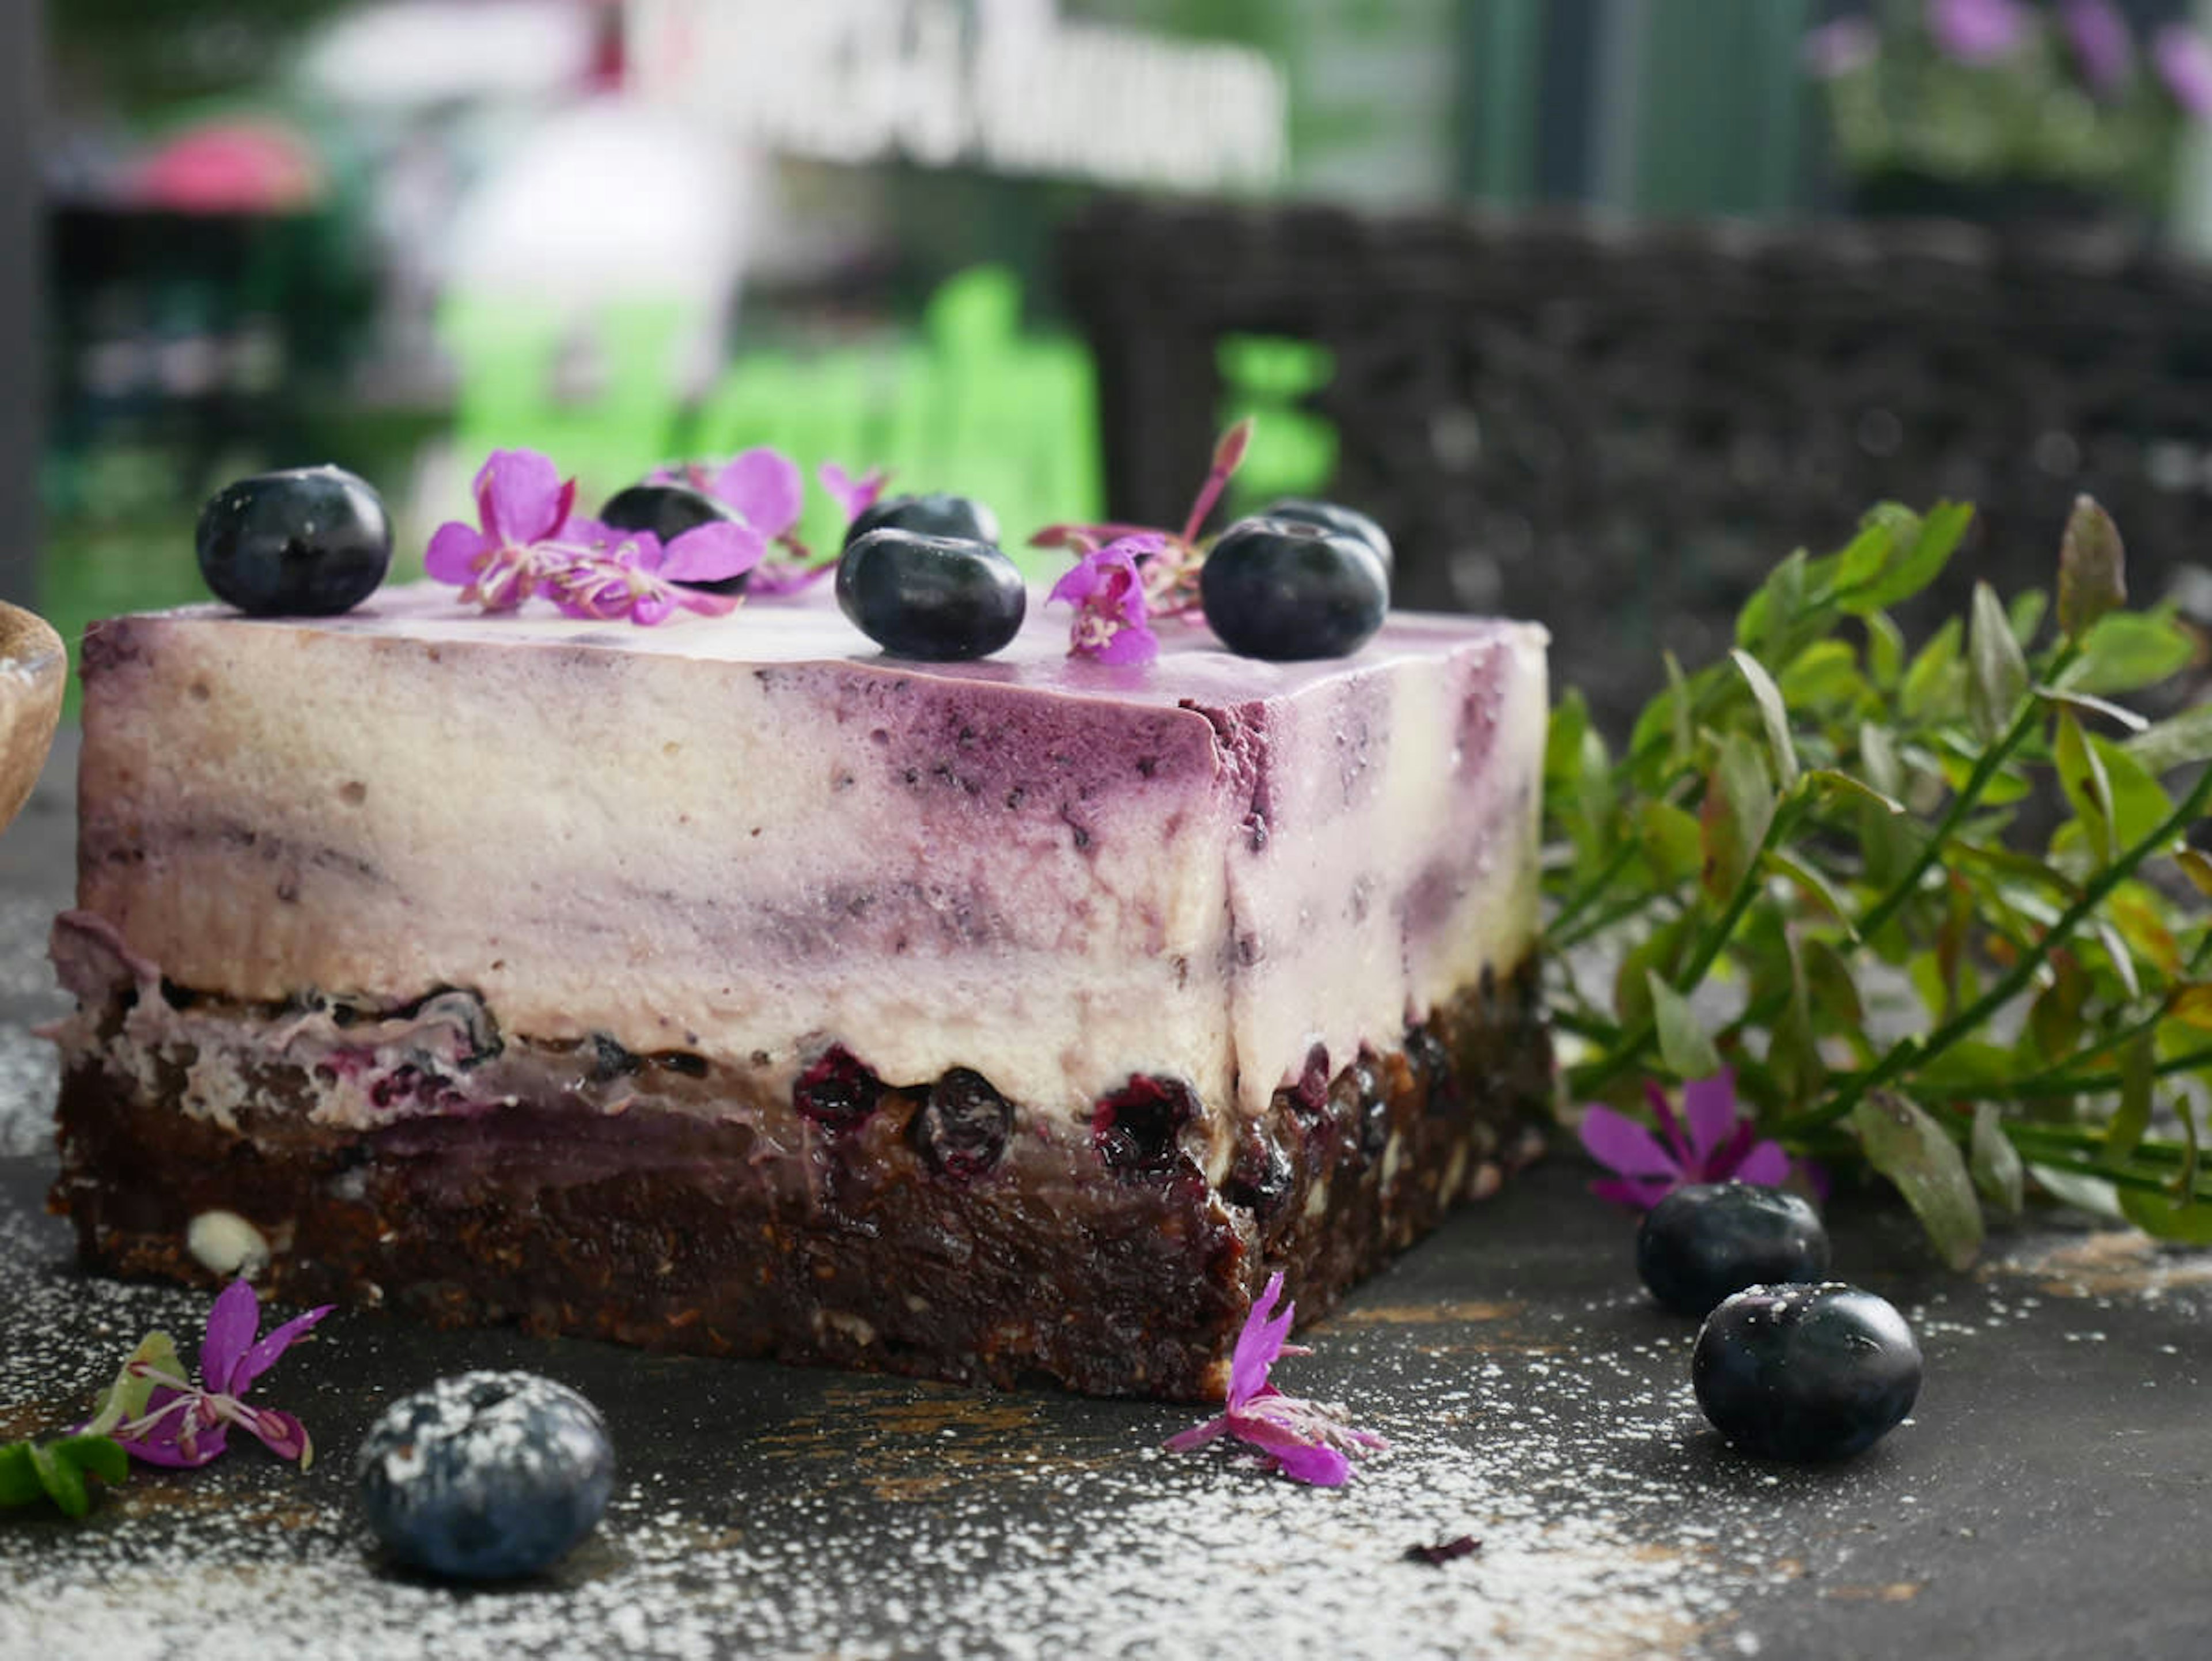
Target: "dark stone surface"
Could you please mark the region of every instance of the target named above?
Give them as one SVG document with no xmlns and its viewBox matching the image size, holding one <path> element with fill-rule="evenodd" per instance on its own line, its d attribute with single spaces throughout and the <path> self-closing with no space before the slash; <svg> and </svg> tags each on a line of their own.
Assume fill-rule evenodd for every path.
<svg viewBox="0 0 2212 1661">
<path fill-rule="evenodd" d="M 1286 1390 L 1337 1400 L 1395 1444 L 1338 1493 L 1301 1489 L 1219 1455 L 1159 1452 L 1194 1410 L 642 1354 L 507 1331 L 433 1333 L 391 1315 L 341 1312 L 267 1374 L 252 1399 L 300 1415 L 322 1456 L 301 1474 L 245 1440 L 202 1473 L 137 1472 L 84 1523 L 0 1512 L 0 1655 L 109 1656 L 161 1634 L 179 1654 L 276 1655 L 1328 1655 L 2197 1657 L 2212 1625 L 2202 1520 L 2212 1501 L 2212 1257 L 2048 1218 L 1996 1238 L 1984 1266 L 1964 1277 L 1935 1268 L 1908 1220 L 1878 1196 L 1843 1195 L 1831 1208 L 1837 1274 L 1890 1296 L 1915 1323 L 1928 1365 L 1913 1417 L 1865 1456 L 1828 1468 L 1770 1467 L 1735 1456 L 1698 1420 L 1688 1382 L 1692 1323 L 1659 1311 L 1635 1282 L 1631 1220 L 1588 1198 L 1581 1170 L 1555 1159 L 1458 1215 L 1308 1335 L 1316 1353 L 1277 1369 Z M 351 1452 L 380 1406 L 435 1376 L 478 1366 L 528 1367 L 580 1388 L 607 1415 L 618 1459 L 616 1497 L 598 1534 L 542 1579 L 492 1591 L 453 1590 L 382 1564 L 350 1507 Z M 193 1355 L 205 1294 L 89 1277 L 70 1262 L 67 1227 L 41 1213 L 50 1152 L 0 1159 L 0 1435 L 61 1427 L 149 1326 L 165 1325 Z M 42 941 L 27 918 L 67 897 L 67 800 L 50 792 L 0 846 L 0 1015 L 13 1043 L 53 999 L 29 988 Z M 0 1119 L 44 1114 L 52 1070 L 6 1068 Z M 1434 1567 L 1404 1554 L 1471 1533 L 1480 1549 Z"/>
</svg>

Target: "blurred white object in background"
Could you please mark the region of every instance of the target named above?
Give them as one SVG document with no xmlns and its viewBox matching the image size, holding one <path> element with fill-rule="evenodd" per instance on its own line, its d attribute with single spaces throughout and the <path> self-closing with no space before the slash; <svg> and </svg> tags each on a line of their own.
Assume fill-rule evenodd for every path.
<svg viewBox="0 0 2212 1661">
<path fill-rule="evenodd" d="M 347 11 L 315 32 L 301 53 L 295 74 L 311 91 L 337 104 L 381 107 L 453 102 L 462 100 L 540 95 L 580 86 L 592 67 L 599 25 L 597 9 L 570 0 L 396 0 Z"/>
<path fill-rule="evenodd" d="M 675 370 L 687 384 L 701 382 L 720 368 L 724 330 L 734 307 L 757 186 L 757 169 L 720 134 L 626 99 L 603 98 L 547 116 L 476 185 L 461 203 L 446 274 L 448 290 L 481 300 L 511 295 L 517 304 L 554 309 L 584 332 L 611 304 L 663 303 L 679 308 L 683 318 Z"/>
</svg>

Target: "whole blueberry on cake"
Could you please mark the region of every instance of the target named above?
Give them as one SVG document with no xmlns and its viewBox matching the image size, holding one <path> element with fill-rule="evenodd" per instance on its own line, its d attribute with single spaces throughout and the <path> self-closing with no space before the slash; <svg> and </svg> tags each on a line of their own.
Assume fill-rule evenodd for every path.
<svg viewBox="0 0 2212 1661">
<path fill-rule="evenodd" d="M 1308 1317 L 1532 1152 L 1550 1071 L 1534 988 L 1538 802 L 1547 707 L 1543 632 L 1525 624 L 1393 613 L 1334 655 L 1244 656 L 1207 626 L 1196 511 L 1182 534 L 1054 526 L 1072 569 L 1012 613 L 998 582 L 967 585 L 988 616 L 927 619 L 982 656 L 913 656 L 848 620 L 820 559 L 797 543 L 798 471 L 768 451 L 671 476 L 731 509 L 601 523 L 541 457 L 501 452 L 477 478 L 476 520 L 439 530 L 424 583 L 383 587 L 343 616 L 260 618 L 215 604 L 103 622 L 86 639 L 78 904 L 56 923 L 53 953 L 78 1012 L 62 1025 L 61 1204 L 90 1261 L 117 1270 L 211 1278 L 191 1252 L 194 1219 L 224 1212 L 259 1233 L 275 1296 L 386 1303 L 446 1323 L 508 1322 L 646 1345 L 1118 1394 L 1218 1396 L 1236 1333 L 1272 1273 L 1285 1272 Z M 959 557 L 995 571 L 995 520 L 975 514 Z M 1289 627 L 1300 595 L 1276 587 L 1254 629 Z M 835 478 L 850 519 L 878 483 Z"/>
</svg>

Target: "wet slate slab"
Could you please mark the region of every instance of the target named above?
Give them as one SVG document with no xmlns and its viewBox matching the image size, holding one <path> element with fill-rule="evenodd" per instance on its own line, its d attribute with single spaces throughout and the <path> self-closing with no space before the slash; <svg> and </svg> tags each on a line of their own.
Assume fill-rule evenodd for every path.
<svg viewBox="0 0 2212 1661">
<path fill-rule="evenodd" d="M 2200 1522 L 2212 1500 L 2212 1258 L 2048 1217 L 2001 1237 L 1972 1276 L 1934 1268 L 1908 1221 L 1875 1196 L 1844 1196 L 1833 1209 L 1838 1271 L 1899 1301 L 1921 1333 L 1929 1378 L 1913 1418 L 1866 1457 L 1809 1470 L 1744 1461 L 1702 1426 L 1687 1384 L 1691 1325 L 1656 1311 L 1632 1282 L 1630 1221 L 1589 1198 L 1571 1163 L 1550 1160 L 1363 1287 L 1279 1376 L 1291 1390 L 1340 1400 L 1395 1444 L 1340 1493 L 1303 1490 L 1218 1455 L 1167 1456 L 1158 1444 L 1191 1419 L 1187 1409 L 1040 1394 L 997 1395 L 850 1375 L 653 1355 L 501 1332 L 434 1333 L 381 1314 L 342 1313 L 268 1375 L 266 1397 L 307 1420 L 322 1457 L 302 1475 L 246 1446 L 200 1474 L 138 1473 L 81 1525 L 25 1512 L 0 1516 L 0 1654 L 297 1656 L 726 1654 L 828 1657 L 1283 1654 L 2197 1656 L 2212 1626 Z M 390 1569 L 350 1512 L 350 1451 L 380 1403 L 434 1376 L 477 1366 L 524 1366 L 575 1384 L 605 1409 L 622 1463 L 615 1501 L 599 1534 L 544 1579 L 501 1589 L 459 1590 Z M 45 919 L 69 888 L 67 798 L 53 782 L 0 847 L 0 1434 L 64 1424 L 147 1326 L 196 1332 L 204 1295 L 82 1275 L 41 1200 L 53 1165 L 40 1140 L 52 1073 L 26 1028 L 55 1007 L 40 967 Z M 1464 1535 L 1480 1548 L 1436 1567 L 1406 1555 Z"/>
</svg>

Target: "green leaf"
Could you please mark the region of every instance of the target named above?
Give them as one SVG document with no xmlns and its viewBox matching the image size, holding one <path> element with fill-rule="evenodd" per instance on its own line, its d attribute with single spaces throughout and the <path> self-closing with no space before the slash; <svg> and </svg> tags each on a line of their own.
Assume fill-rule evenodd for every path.
<svg viewBox="0 0 2212 1661">
<path fill-rule="evenodd" d="M 1868 668 L 1875 686 L 1886 692 L 1895 691 L 1904 673 L 1905 643 L 1902 631 L 1885 611 L 1874 611 L 1863 618 L 1868 634 Z"/>
<path fill-rule="evenodd" d="M 1970 1171 L 1979 1194 L 2011 1217 L 2020 1215 L 2023 1208 L 2023 1166 L 2019 1153 L 2003 1130 L 2001 1116 L 1995 1103 L 1984 1101 L 1976 1107 L 1970 1143 Z"/>
<path fill-rule="evenodd" d="M 157 1330 L 147 1335 L 126 1360 L 99 1402 L 93 1418 L 82 1428 L 84 1435 L 106 1436 L 120 1425 L 143 1415 L 155 1384 L 150 1378 L 134 1376 L 133 1368 L 140 1364 L 180 1378 L 186 1374 L 171 1337 L 165 1332 Z"/>
<path fill-rule="evenodd" d="M 1737 617 L 1736 645 L 1755 651 L 1771 640 L 1778 639 L 1789 625 L 1805 611 L 1808 555 L 1801 548 L 1782 561 L 1746 604 Z"/>
<path fill-rule="evenodd" d="M 2131 1188 L 2117 1189 L 2118 1208 L 2121 1215 L 2154 1238 L 2172 1244 L 2197 1246 L 2212 1245 L 2212 1203 L 2179 1202 L 2162 1194 Z"/>
<path fill-rule="evenodd" d="M 2141 731 L 2124 742 L 2124 746 L 2133 759 L 2154 775 L 2162 775 L 2182 766 L 2212 762 L 2212 702 L 2205 702 Z"/>
<path fill-rule="evenodd" d="M 1694 695 L 1676 657 L 1670 648 L 1662 654 L 1667 675 L 1670 736 L 1669 764 L 1676 767 L 1687 764 L 1695 753 Z"/>
<path fill-rule="evenodd" d="M 2175 854 L 2175 861 L 2184 873 L 2200 892 L 2212 898 L 2212 855 L 2194 848 L 2185 848 Z"/>
<path fill-rule="evenodd" d="M 1776 678 L 1785 705 L 1808 710 L 1821 710 L 1854 704 L 1870 690 L 1859 670 L 1856 654 L 1846 642 L 1832 637 L 1814 642 L 1798 654 Z"/>
<path fill-rule="evenodd" d="M 1838 593 L 1844 593 L 1866 586 L 1877 577 L 1895 555 L 1899 538 L 1893 524 L 1869 516 L 1850 543 L 1834 557 L 1832 579 Z M 1917 537 L 1917 521 L 1908 527 L 1907 537 Z"/>
<path fill-rule="evenodd" d="M 2047 597 L 2041 590 L 2031 588 L 2017 592 L 2007 606 L 2008 622 L 2015 639 L 2024 650 L 2031 645 L 2048 607 Z"/>
<path fill-rule="evenodd" d="M 1763 665 L 1749 654 L 1739 648 L 1731 653 L 1732 660 L 1751 691 L 1760 717 L 1779 790 L 1786 793 L 1796 787 L 1800 770 L 1787 712 L 1780 691 Z"/>
<path fill-rule="evenodd" d="M 1798 887 L 1813 903 L 1828 912 L 1844 928 L 1847 937 L 1856 941 L 1856 934 L 1848 907 L 1823 873 L 1783 848 L 1768 849 L 1763 857 L 1765 867 Z"/>
<path fill-rule="evenodd" d="M 108 1435 L 80 1433 L 59 1439 L 55 1445 L 57 1452 L 72 1460 L 81 1470 L 97 1475 L 112 1485 L 118 1485 L 128 1480 L 129 1457 L 122 1445 Z"/>
<path fill-rule="evenodd" d="M 30 1443 L 20 1441 L 0 1445 L 0 1507 L 10 1507 L 30 1503 L 40 1498 L 44 1493 L 30 1455 Z"/>
<path fill-rule="evenodd" d="M 2069 638 L 2079 639 L 2105 616 L 2125 605 L 2124 551 L 2118 530 L 2107 513 L 2091 497 L 2084 494 L 2076 498 L 2062 538 L 2057 584 L 2058 626 Z"/>
<path fill-rule="evenodd" d="M 2129 1043 L 2120 1056 L 2121 1089 L 2119 1104 L 2108 1125 L 2103 1146 L 2106 1157 L 2124 1159 L 2140 1143 L 2148 1127 L 2153 1111 L 2153 1086 L 2155 1076 L 2155 1056 L 2151 1036 L 2146 1033 Z"/>
<path fill-rule="evenodd" d="M 2166 612 L 2113 611 L 2104 616 L 2081 637 L 2081 654 L 2059 680 L 2067 689 L 2107 695 L 2136 691 L 2163 681 L 2188 664 L 2196 648 L 2188 633 Z"/>
<path fill-rule="evenodd" d="M 1694 928 L 1694 919 L 1686 914 L 1651 932 L 1624 955 L 1614 978 L 1614 1008 L 1622 1025 L 1633 1028 L 1654 1016 L 1648 985 L 1653 974 L 1670 982 L 1680 965 Z"/>
<path fill-rule="evenodd" d="M 1807 782 L 1826 794 L 1846 800 L 1855 800 L 1869 804 L 1888 815 L 1898 816 L 1907 812 L 1904 804 L 1887 793 L 1838 770 L 1819 767 L 1805 775 Z"/>
<path fill-rule="evenodd" d="M 82 1477 L 74 1461 L 52 1445 L 34 1442 L 28 1445 L 31 1461 L 43 1490 L 64 1515 L 73 1518 L 82 1518 L 89 1511 L 90 1499 Z"/>
<path fill-rule="evenodd" d="M 1903 795 L 1905 787 L 1905 774 L 1888 730 L 1872 722 L 1863 722 L 1858 730 L 1858 756 L 1868 782 L 1886 802 Z"/>
<path fill-rule="evenodd" d="M 1909 721 L 1922 721 L 1946 719 L 1958 712 L 1964 685 L 1960 659 L 1961 626 L 1956 618 L 1947 620 L 1915 655 L 1906 672 L 1899 694 L 1901 711 Z"/>
<path fill-rule="evenodd" d="M 2044 1189 L 2054 1198 L 2087 1212 L 2111 1219 L 2125 1220 L 2115 1185 L 2102 1178 L 2030 1162 L 2027 1171 Z"/>
<path fill-rule="evenodd" d="M 2077 715 L 2092 715 L 2112 721 L 2138 734 L 2146 730 L 2149 724 L 2145 718 L 2130 709 L 2091 694 L 2039 684 L 2033 689 L 2037 697 L 2048 702 L 2065 707 Z"/>
<path fill-rule="evenodd" d="M 2027 662 L 1994 591 L 1986 582 L 1978 582 L 1974 587 L 1968 636 L 1968 654 L 1971 673 L 1968 687 L 1968 715 L 1974 729 L 1985 742 L 1993 742 L 2002 734 L 2030 682 Z"/>
<path fill-rule="evenodd" d="M 1827 1076 L 1812 1021 L 1809 991 L 1805 967 L 1796 937 L 1784 928 L 1779 931 L 1787 956 L 1787 997 L 1781 1013 L 1773 1023 L 1765 1060 L 1792 1108 L 1807 1104 L 1822 1088 Z M 1763 990 L 1754 989 L 1754 997 L 1764 997 Z"/>
<path fill-rule="evenodd" d="M 2193 983 L 2177 988 L 2169 996 L 2165 1013 L 2171 1019 L 2196 1030 L 2212 1031 L 2212 983 Z"/>
<path fill-rule="evenodd" d="M 1898 549 L 1877 580 L 1838 599 L 1843 610 L 1856 616 L 1886 610 L 1919 593 L 1940 575 L 1972 520 L 1971 505 L 1939 502 L 1922 519 L 1893 503 L 1881 504 L 1869 514 L 1869 521 L 1879 520 L 1892 526 Z"/>
<path fill-rule="evenodd" d="M 1687 1001 L 1656 971 L 1648 974 L 1648 987 L 1662 1059 L 1669 1070 L 1686 1081 L 1710 1078 L 1722 1071 L 1722 1062 L 1708 1035 L 1698 1023 Z"/>
<path fill-rule="evenodd" d="M 2132 847 L 2148 837 L 2172 814 L 2174 804 L 2155 776 L 2123 745 L 2096 734 L 2088 734 L 2087 742 L 2101 764 L 2111 806 L 2116 841 L 2120 849 Z"/>
<path fill-rule="evenodd" d="M 2052 756 L 2062 788 L 2087 838 L 2099 867 L 2111 863 L 2116 834 L 2110 788 L 2100 753 L 2092 749 L 2071 711 L 2061 709 L 2056 720 Z"/>
<path fill-rule="evenodd" d="M 1845 958 L 1832 945 L 1816 938 L 1802 942 L 1801 952 L 1815 1025 L 1824 1031 L 1849 1034 L 1863 1044 L 1865 1016 L 1857 983 Z"/>
<path fill-rule="evenodd" d="M 2071 954 L 2062 954 L 2056 959 L 2053 983 L 2037 995 L 2028 1012 L 2027 1031 L 2039 1060 L 2057 1063 L 2072 1054 L 2080 1041 L 2084 1025 L 2081 1009 L 2092 989 L 2091 981 Z"/>
<path fill-rule="evenodd" d="M 1747 874 L 1776 810 L 1775 796 L 1758 750 L 1744 733 L 1733 731 L 1723 735 L 1699 813 L 1704 850 L 1703 875 L 1705 890 L 1717 900 L 1726 900 Z"/>
<path fill-rule="evenodd" d="M 1662 885 L 1670 886 L 1698 877 L 1703 859 L 1700 830 L 1697 817 L 1672 802 L 1655 798 L 1645 800 L 1638 816 L 1643 852 Z"/>
<path fill-rule="evenodd" d="M 1971 1175 L 1959 1147 L 1921 1107 L 1893 1092 L 1876 1092 L 1857 1104 L 1850 1115 L 1869 1164 L 1894 1183 L 1919 1219 L 1940 1256 L 1953 1269 L 1964 1270 L 1974 1262 L 1983 1238 L 1983 1222 Z"/>
</svg>

